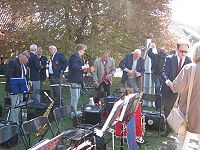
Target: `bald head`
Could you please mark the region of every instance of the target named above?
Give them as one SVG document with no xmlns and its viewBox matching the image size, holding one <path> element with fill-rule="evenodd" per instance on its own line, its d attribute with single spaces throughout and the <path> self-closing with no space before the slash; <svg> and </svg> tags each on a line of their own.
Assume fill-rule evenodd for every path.
<svg viewBox="0 0 200 150">
<path fill-rule="evenodd" d="M 141 57 L 141 50 L 139 49 L 135 49 L 133 53 L 134 59 L 137 60 Z"/>
</svg>

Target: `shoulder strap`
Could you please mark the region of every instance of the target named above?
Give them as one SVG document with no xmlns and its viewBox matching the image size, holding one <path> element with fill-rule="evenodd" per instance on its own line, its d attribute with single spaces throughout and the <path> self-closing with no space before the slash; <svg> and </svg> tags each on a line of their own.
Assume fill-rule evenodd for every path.
<svg viewBox="0 0 200 150">
<path fill-rule="evenodd" d="M 190 102 L 191 94 L 193 86 L 194 77 L 196 68 L 196 64 L 194 64 L 193 66 L 192 64 L 191 78 L 190 76 L 189 87 L 187 99 L 186 114 L 186 120 L 188 123 L 188 114 Z"/>
</svg>

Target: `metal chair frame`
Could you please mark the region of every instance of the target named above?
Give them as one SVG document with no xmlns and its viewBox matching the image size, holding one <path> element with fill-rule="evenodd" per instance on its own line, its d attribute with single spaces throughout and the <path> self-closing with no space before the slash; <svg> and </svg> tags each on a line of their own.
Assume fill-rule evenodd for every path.
<svg viewBox="0 0 200 150">
<path fill-rule="evenodd" d="M 75 141 L 78 145 L 80 141 L 87 136 L 93 133 L 92 132 L 92 131 L 88 129 L 74 128 L 72 129 L 68 129 L 62 132 L 64 133 L 62 139 L 66 139 L 71 141 L 70 144 L 71 147 L 72 141 Z M 61 132 L 60 129 L 61 119 L 64 119 L 64 117 L 71 116 L 72 111 L 73 113 L 75 113 L 71 107 L 70 105 L 66 105 L 68 106 L 64 106 L 59 108 L 55 108 L 53 111 L 54 116 L 56 123 L 57 130 L 56 135 L 57 135 Z M 75 116 L 76 118 L 76 113 Z"/>
<path fill-rule="evenodd" d="M 30 135 L 38 131 L 38 129 L 42 128 L 46 125 L 48 125 L 47 129 L 46 130 L 44 129 L 45 131 L 42 136 L 39 140 L 40 141 L 41 141 L 49 129 L 50 129 L 51 132 L 53 137 L 54 137 L 54 135 L 53 131 L 51 127 L 51 125 L 49 121 L 48 117 L 44 116 L 41 116 L 37 117 L 28 121 L 23 123 L 22 126 L 23 132 L 25 136 L 26 143 L 27 148 L 30 148 L 31 146 L 31 140 Z"/>
</svg>

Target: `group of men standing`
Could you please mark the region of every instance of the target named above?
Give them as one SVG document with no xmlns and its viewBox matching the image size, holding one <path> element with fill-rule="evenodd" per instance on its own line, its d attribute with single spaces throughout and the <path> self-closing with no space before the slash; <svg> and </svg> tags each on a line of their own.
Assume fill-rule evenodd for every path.
<svg viewBox="0 0 200 150">
<path fill-rule="evenodd" d="M 19 117 L 20 109 L 18 106 L 22 101 L 23 103 L 23 93 L 15 93 L 13 94 L 11 90 L 11 86 L 12 86 L 10 82 L 12 78 L 24 78 L 30 87 L 31 99 L 33 99 L 35 104 L 39 104 L 41 101 L 41 92 L 43 89 L 43 83 L 46 79 L 46 71 L 48 70 L 50 81 L 51 84 L 55 84 L 59 83 L 59 76 L 61 72 L 65 70 L 68 64 L 67 60 L 63 54 L 59 52 L 57 52 L 57 48 L 55 46 L 51 46 L 49 47 L 49 51 L 51 56 L 52 57 L 48 60 L 46 56 L 42 55 L 42 48 L 34 44 L 33 43 L 30 47 L 30 51 L 25 51 L 20 53 L 16 58 L 9 61 L 6 74 L 6 90 L 9 94 L 10 92 L 11 104 L 11 110 L 9 120 L 19 123 Z M 59 87 L 52 87 L 53 92 L 55 100 L 55 102 L 58 106 L 60 98 L 60 94 L 58 88 Z"/>
<path fill-rule="evenodd" d="M 60 79 L 67 67 L 69 71 L 67 78 L 70 84 L 71 104 L 74 108 L 76 113 L 80 113 L 77 111 L 78 101 L 80 97 L 80 91 L 82 87 L 83 79 L 86 70 L 88 70 L 90 66 L 83 61 L 83 56 L 87 50 L 87 46 L 83 44 L 77 44 L 74 53 L 70 56 L 69 61 L 66 58 L 61 52 L 58 52 L 56 46 L 49 46 L 50 59 L 42 55 L 42 48 L 34 44 L 30 46 L 30 52 L 25 51 L 19 54 L 17 58 L 10 60 L 6 76 L 7 80 L 6 91 L 10 93 L 10 78 L 25 78 L 27 82 L 31 85 L 31 90 L 35 103 L 40 103 L 40 99 L 41 89 L 43 89 L 43 83 L 46 78 L 46 70 L 48 70 L 50 85 L 59 85 Z M 183 40 L 177 42 L 176 54 L 166 56 L 165 52 L 162 48 L 155 54 L 153 51 L 153 45 L 149 46 L 148 54 L 152 61 L 152 68 L 154 76 L 155 88 L 156 94 L 162 94 L 164 101 L 164 112 L 166 117 L 168 116 L 173 106 L 177 96 L 177 94 L 172 92 L 167 82 L 174 80 L 183 66 L 192 62 L 186 55 L 188 53 L 189 45 L 187 41 Z M 142 92 L 141 80 L 144 73 L 145 72 L 144 59 L 141 57 L 142 53 L 140 49 L 135 49 L 132 53 L 126 54 L 124 58 L 120 61 L 119 66 L 123 71 L 121 82 L 125 88 L 133 88 L 134 92 Z M 114 59 L 110 57 L 110 51 L 103 51 L 101 57 L 94 61 L 94 69 L 91 73 L 96 91 L 100 92 L 102 87 L 107 96 L 110 95 L 110 87 L 112 83 L 112 78 L 116 72 Z M 10 94 L 12 107 L 11 111 L 10 120 L 15 122 L 19 122 L 18 115 L 20 109 L 15 107 L 23 100 L 23 94 L 20 93 L 15 95 Z M 61 101 L 61 95 L 59 86 L 51 86 L 56 105 L 58 106 Z M 171 132 L 171 128 L 167 125 L 166 131 L 162 135 L 167 136 Z M 160 102 L 156 102 L 156 107 L 161 108 Z"/>
</svg>

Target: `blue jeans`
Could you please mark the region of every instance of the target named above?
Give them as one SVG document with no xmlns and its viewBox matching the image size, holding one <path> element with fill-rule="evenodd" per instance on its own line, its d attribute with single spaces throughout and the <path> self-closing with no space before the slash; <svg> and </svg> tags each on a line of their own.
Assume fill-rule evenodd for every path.
<svg viewBox="0 0 200 150">
<path fill-rule="evenodd" d="M 76 113 L 77 111 L 78 101 L 80 97 L 80 90 L 81 84 L 73 83 L 71 83 L 70 91 L 71 97 L 71 107 L 72 105 L 75 111 Z"/>
<path fill-rule="evenodd" d="M 161 89 L 163 82 L 163 80 L 162 80 L 160 75 L 156 74 L 154 74 L 154 78 L 155 90 L 155 94 L 160 94 L 161 93 Z M 155 103 L 156 108 L 160 108 L 161 106 L 161 101 L 159 100 L 158 99 Z"/>
</svg>

